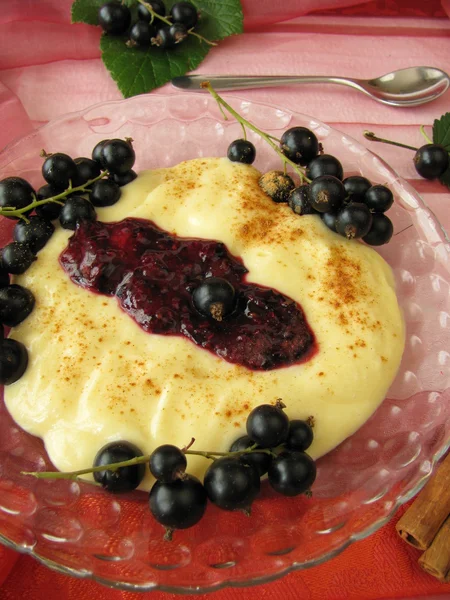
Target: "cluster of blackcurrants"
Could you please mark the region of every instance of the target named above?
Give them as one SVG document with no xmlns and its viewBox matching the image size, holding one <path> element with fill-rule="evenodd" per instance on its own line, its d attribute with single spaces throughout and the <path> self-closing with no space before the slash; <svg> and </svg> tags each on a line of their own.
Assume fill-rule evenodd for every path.
<svg viewBox="0 0 450 600">
<path fill-rule="evenodd" d="M 98 23 L 106 34 L 118 36 L 129 34 L 128 46 L 135 46 L 141 48 L 147 48 L 152 45 L 165 49 L 173 48 L 187 38 L 191 30 L 196 26 L 199 16 L 196 8 L 192 3 L 184 1 L 175 3 L 172 7 L 168 16 L 163 0 L 148 0 L 147 5 L 141 4 L 137 6 L 138 21 L 132 25 L 132 17 L 130 9 L 119 1 L 110 1 L 101 6 L 98 13 Z M 147 6 L 154 12 L 148 10 Z"/>
<path fill-rule="evenodd" d="M 228 511 L 241 510 L 248 513 L 254 500 L 260 492 L 261 477 L 267 473 L 270 485 L 280 494 L 291 496 L 308 493 L 316 477 L 316 464 L 306 452 L 313 440 L 312 420 L 289 420 L 279 400 L 275 405 L 261 405 L 252 410 L 246 421 L 247 434 L 234 442 L 228 453 L 192 452 L 214 460 L 205 473 L 203 484 L 198 478 L 186 473 L 187 462 L 186 455 L 192 451 L 167 444 L 155 448 L 149 459 L 150 471 L 156 480 L 151 489 L 149 497 L 150 510 L 156 520 L 170 532 L 177 529 L 186 529 L 198 523 L 203 516 L 208 500 L 220 508 Z M 119 462 L 142 458 L 142 452 L 130 442 L 121 441 L 108 443 L 98 453 L 94 461 L 94 467 L 106 467 L 94 473 L 94 479 L 108 491 L 116 493 L 130 491 L 137 488 L 145 476 L 146 465 L 142 462 L 107 470 Z"/>
<path fill-rule="evenodd" d="M 31 291 L 20 285 L 10 283 L 10 275 L 19 275 L 25 272 L 36 259 L 36 255 L 46 244 L 53 234 L 55 228 L 52 221 L 58 219 L 63 228 L 74 230 L 79 222 L 96 220 L 95 207 L 111 206 L 118 201 L 121 195 L 121 187 L 135 178 L 137 174 L 132 170 L 135 160 L 135 154 L 130 141 L 114 139 L 101 141 L 93 150 L 92 159 L 83 157 L 73 159 L 65 153 L 47 154 L 42 167 L 42 175 L 47 183 L 35 192 L 29 182 L 19 177 L 8 177 L 0 181 L 0 207 L 4 216 L 18 221 L 13 230 L 13 241 L 0 250 L 0 385 L 10 385 L 22 377 L 28 365 L 28 354 L 26 348 L 19 341 L 4 338 L 4 327 L 15 327 L 30 315 L 35 305 L 35 299 Z M 20 210 L 20 214 L 9 215 L 10 209 Z M 21 213 L 27 218 L 21 219 Z"/>
<path fill-rule="evenodd" d="M 297 187 L 294 181 L 288 174 L 281 171 L 270 171 L 261 176 L 259 183 L 264 192 L 276 202 L 287 202 L 295 214 L 302 215 L 318 214 L 329 229 L 349 239 L 362 239 L 370 245 L 382 245 L 390 241 L 393 234 L 393 226 L 391 221 L 384 213 L 393 205 L 393 193 L 385 185 L 372 185 L 367 178 L 360 176 L 351 176 L 344 179 L 344 173 L 342 165 L 336 157 L 328 154 L 321 154 L 321 145 L 313 132 L 303 127 L 293 127 L 284 132 L 280 141 L 280 149 L 283 155 L 292 162 L 305 168 L 305 175 L 311 182 Z M 228 149 L 227 155 L 230 160 L 250 164 L 254 162 L 256 154 L 254 145 L 247 140 L 240 139 L 232 142 Z"/>
</svg>

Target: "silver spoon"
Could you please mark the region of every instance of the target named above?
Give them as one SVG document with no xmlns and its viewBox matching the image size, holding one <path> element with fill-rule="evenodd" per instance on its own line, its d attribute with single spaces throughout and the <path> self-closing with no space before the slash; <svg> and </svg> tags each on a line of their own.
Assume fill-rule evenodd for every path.
<svg viewBox="0 0 450 600">
<path fill-rule="evenodd" d="M 224 76 L 192 75 L 177 77 L 172 80 L 172 84 L 179 89 L 201 92 L 207 91 L 200 87 L 200 83 L 208 81 L 216 91 L 281 86 L 309 83 L 319 83 L 344 85 L 357 90 L 369 96 L 379 102 L 393 106 L 406 107 L 417 106 L 432 101 L 446 92 L 450 84 L 450 78 L 446 73 L 439 69 L 431 67 L 410 67 L 391 72 L 380 77 L 368 80 L 329 76 Z"/>
</svg>

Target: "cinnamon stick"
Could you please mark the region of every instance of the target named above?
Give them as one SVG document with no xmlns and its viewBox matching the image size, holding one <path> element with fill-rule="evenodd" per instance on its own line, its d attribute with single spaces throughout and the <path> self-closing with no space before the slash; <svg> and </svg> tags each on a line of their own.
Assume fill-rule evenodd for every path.
<svg viewBox="0 0 450 600">
<path fill-rule="evenodd" d="M 419 563 L 424 570 L 438 579 L 443 582 L 450 581 L 450 515 L 439 530 L 436 536 L 429 547 L 419 559 Z"/>
<path fill-rule="evenodd" d="M 397 523 L 396 528 L 400 536 L 411 545 L 425 551 L 430 545 L 442 525 L 450 514 L 450 453 L 446 458 L 440 465 L 436 473 L 421 492 L 414 502 Z"/>
</svg>

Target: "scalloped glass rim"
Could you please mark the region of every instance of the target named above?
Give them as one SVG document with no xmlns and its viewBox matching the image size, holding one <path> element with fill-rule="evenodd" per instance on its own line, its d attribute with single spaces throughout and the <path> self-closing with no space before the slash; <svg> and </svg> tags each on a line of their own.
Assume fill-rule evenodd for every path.
<svg viewBox="0 0 450 600">
<path fill-rule="evenodd" d="M 157 158 L 146 156 L 144 162 L 138 150 L 137 169 L 168 165 L 181 159 L 225 153 L 229 141 L 241 135 L 240 125 L 232 121 L 224 122 L 214 100 L 206 95 L 177 94 L 173 95 L 149 95 L 95 105 L 84 110 L 57 118 L 38 130 L 6 146 L 0 154 L 0 170 L 4 175 L 19 172 L 30 176 L 31 182 L 37 175 L 37 167 L 28 170 L 24 148 L 37 142 L 48 143 L 54 131 L 66 128 L 70 133 L 66 148 L 58 146 L 58 150 L 70 152 L 71 147 L 77 143 L 80 154 L 85 150 L 83 144 L 76 136 L 78 124 L 87 125 L 100 139 L 128 124 L 132 131 L 141 132 L 145 129 L 155 133 L 163 146 L 156 151 Z M 223 579 L 210 585 L 169 585 L 152 581 L 133 583 L 101 577 L 90 571 L 79 569 L 51 560 L 31 547 L 15 543 L 0 532 L 0 541 L 17 551 L 30 554 L 49 567 L 60 572 L 83 578 L 91 578 L 103 584 L 130 591 L 160 591 L 186 593 L 198 593 L 217 590 L 227 586 L 239 587 L 267 582 L 293 571 L 317 565 L 337 555 L 353 542 L 365 538 L 390 520 L 400 505 L 406 502 L 418 492 L 431 474 L 434 465 L 450 447 L 450 439 L 446 439 L 450 418 L 450 413 L 443 425 L 443 437 L 426 458 L 426 468 L 420 469 L 415 456 L 407 464 L 417 468 L 402 488 L 397 480 L 390 487 L 376 493 L 362 504 L 377 506 L 384 500 L 383 513 L 368 524 L 362 523 L 344 539 L 329 539 L 330 544 L 326 551 L 310 560 L 292 561 L 257 577 L 226 577 L 227 569 L 222 569 Z M 414 189 L 397 175 L 386 163 L 352 138 L 311 117 L 263 103 L 251 102 L 234 95 L 226 98 L 233 105 L 239 104 L 239 110 L 262 128 L 275 135 L 295 123 L 312 128 L 320 139 L 327 138 L 326 145 L 334 143 L 341 153 L 337 153 L 346 168 L 346 172 L 361 172 L 379 183 L 387 181 L 394 190 L 399 208 L 399 223 L 417 220 L 414 224 L 424 235 L 426 247 L 442 250 L 438 257 L 448 260 L 441 271 L 450 277 L 448 237 L 439 222 Z M 250 133 L 249 137 L 257 147 L 257 167 L 263 170 L 274 164 L 274 155 L 266 151 L 260 142 Z M 209 133 L 206 141 L 201 123 L 206 120 L 214 125 L 214 134 Z M 177 131 L 182 137 L 177 145 L 171 138 Z M 400 403 L 411 397 L 398 395 L 393 397 Z M 319 532 L 332 535 L 340 526 Z M 389 491 L 393 493 L 390 503 L 386 495 Z M 380 254 L 388 254 L 390 250 L 382 248 Z M 192 132 L 202 135 L 190 138 Z M 93 148 L 91 139 L 86 148 Z M 410 443 L 404 440 L 404 448 Z"/>
</svg>

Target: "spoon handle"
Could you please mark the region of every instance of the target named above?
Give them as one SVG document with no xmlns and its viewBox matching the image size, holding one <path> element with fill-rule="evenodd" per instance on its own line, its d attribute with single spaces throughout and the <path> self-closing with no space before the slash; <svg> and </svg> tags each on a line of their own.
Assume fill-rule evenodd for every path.
<svg viewBox="0 0 450 600">
<path fill-rule="evenodd" d="M 286 85 L 308 83 L 322 83 L 345 85 L 357 89 L 361 89 L 356 81 L 348 78 L 325 76 L 219 76 L 197 75 L 175 77 L 172 81 L 172 85 L 180 89 L 201 92 L 207 91 L 200 87 L 200 84 L 207 81 L 218 91 L 281 86 Z"/>
</svg>

